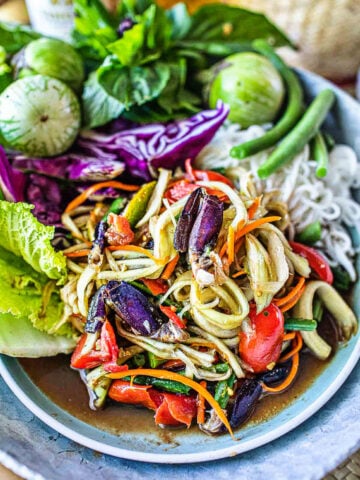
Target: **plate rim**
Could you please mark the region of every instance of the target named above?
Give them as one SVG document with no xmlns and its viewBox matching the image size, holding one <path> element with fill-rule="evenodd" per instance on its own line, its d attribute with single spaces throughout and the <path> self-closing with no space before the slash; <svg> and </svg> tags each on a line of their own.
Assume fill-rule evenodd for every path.
<svg viewBox="0 0 360 480">
<path fill-rule="evenodd" d="M 252 450 L 279 438 L 293 430 L 311 417 L 329 401 L 341 387 L 347 379 L 360 358 L 360 332 L 358 332 L 352 351 L 335 380 L 329 384 L 321 394 L 307 407 L 303 411 L 274 429 L 250 440 L 244 439 L 240 442 L 234 442 L 233 446 L 196 453 L 149 453 L 130 450 L 110 445 L 91 439 L 63 424 L 40 407 L 25 393 L 14 379 L 4 361 L 5 355 L 0 355 L 0 374 L 7 385 L 20 402 L 32 413 L 44 423 L 59 433 L 83 446 L 102 453 L 123 459 L 144 462 L 164 464 L 183 464 L 217 460 L 235 456 Z M 319 81 L 323 84 L 319 88 L 329 86 L 343 99 L 360 111 L 360 107 L 357 101 L 329 81 L 314 73 L 297 67 L 295 70 L 301 78 L 307 78 Z M 360 279 L 357 283 L 359 291 Z M 49 397 L 48 400 L 56 405 Z M 30 382 L 37 388 L 30 378 Z M 74 418 L 81 421 L 74 416 L 70 414 Z M 25 375 L 27 373 L 22 369 Z M 12 359 L 17 362 L 16 358 Z"/>
</svg>

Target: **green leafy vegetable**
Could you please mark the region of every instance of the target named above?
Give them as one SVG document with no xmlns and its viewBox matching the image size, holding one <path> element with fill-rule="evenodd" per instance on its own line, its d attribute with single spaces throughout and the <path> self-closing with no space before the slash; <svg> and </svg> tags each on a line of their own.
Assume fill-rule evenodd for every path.
<svg viewBox="0 0 360 480">
<path fill-rule="evenodd" d="M 102 86 L 110 95 L 114 97 L 123 104 L 124 108 L 128 109 L 134 105 L 141 105 L 157 97 L 166 85 L 170 77 L 170 68 L 165 64 L 159 62 L 143 66 L 138 66 L 130 68 L 112 64 L 100 68 L 98 75 L 99 81 Z"/>
<path fill-rule="evenodd" d="M 0 353 L 17 357 L 33 357 L 35 358 L 56 355 L 60 353 L 70 353 L 76 345 L 76 341 L 72 338 L 51 335 L 33 328 L 30 320 L 25 317 L 19 317 L 15 318 L 12 314 L 8 314 L 0 313 Z"/>
<path fill-rule="evenodd" d="M 12 203 L 4 201 L 0 201 L 0 246 L 11 252 L 22 259 L 36 271 L 44 274 L 49 278 L 57 281 L 58 285 L 64 283 L 67 274 L 66 265 L 66 260 L 63 254 L 55 251 L 51 244 L 54 233 L 54 227 L 49 227 L 42 224 L 32 215 L 31 211 L 34 207 L 31 205 L 23 203 Z"/>
<path fill-rule="evenodd" d="M 192 17 L 191 25 L 188 34 L 181 41 L 182 46 L 200 50 L 208 54 L 225 56 L 245 49 L 249 49 L 253 40 L 261 38 L 276 46 L 282 46 L 291 45 L 290 40 L 267 19 L 264 15 L 239 8 L 218 4 L 206 5 L 197 10 Z"/>
<path fill-rule="evenodd" d="M 116 118 L 118 118 L 124 109 L 124 105 L 107 93 L 105 89 L 100 84 L 98 81 L 96 72 L 93 72 L 85 83 L 82 97 L 83 111 L 83 120 L 86 128 L 92 128 L 103 125 Z"/>
<path fill-rule="evenodd" d="M 33 30 L 27 26 L 4 22 L 0 22 L 0 45 L 5 49 L 8 54 L 13 54 L 19 51 L 23 47 L 32 41 L 41 37 L 41 35 Z"/>
</svg>

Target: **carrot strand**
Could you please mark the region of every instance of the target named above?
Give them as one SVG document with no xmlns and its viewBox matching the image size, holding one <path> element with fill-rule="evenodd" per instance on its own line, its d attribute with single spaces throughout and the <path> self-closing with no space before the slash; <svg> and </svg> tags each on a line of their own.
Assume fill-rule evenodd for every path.
<svg viewBox="0 0 360 480">
<path fill-rule="evenodd" d="M 292 364 L 291 369 L 288 376 L 287 377 L 281 384 L 276 387 L 269 387 L 262 383 L 262 386 L 265 391 L 272 393 L 280 393 L 286 389 L 291 385 L 295 378 L 297 374 L 299 366 L 299 353 L 297 353 L 293 356 L 292 360 Z"/>
<path fill-rule="evenodd" d="M 199 393 L 197 403 L 197 424 L 201 424 L 205 423 L 205 397 Z M 205 390 L 207 385 L 206 381 L 200 381 L 200 384 Z"/>
<path fill-rule="evenodd" d="M 301 289 L 303 286 L 305 282 L 305 277 L 300 277 L 300 278 L 297 284 L 293 288 L 286 296 L 279 298 L 274 298 L 274 301 L 279 307 L 287 303 L 293 299 Z"/>
<path fill-rule="evenodd" d="M 250 206 L 247 211 L 248 213 L 248 217 L 251 221 L 255 215 L 255 214 L 259 207 L 261 202 L 262 196 L 260 196 L 255 198 L 253 203 Z"/>
<path fill-rule="evenodd" d="M 292 332 L 285 334 L 283 338 L 283 341 L 287 341 L 292 340 L 296 337 L 296 332 Z"/>
<path fill-rule="evenodd" d="M 179 254 L 177 254 L 167 265 L 163 272 L 161 276 L 162 279 L 167 280 L 170 278 L 174 271 L 178 262 L 179 258 Z"/>
<path fill-rule="evenodd" d="M 173 380 L 188 386 L 204 397 L 205 399 L 214 409 L 234 440 L 235 438 L 229 422 L 224 412 L 218 403 L 208 391 L 198 383 L 184 376 L 177 373 L 159 369 L 144 369 L 140 368 L 138 369 L 134 369 L 123 372 L 108 374 L 107 377 L 113 379 L 120 379 L 129 376 L 143 375 L 152 377 Z"/>
<path fill-rule="evenodd" d="M 79 250 L 70 252 L 66 252 L 63 254 L 67 257 L 72 258 L 83 257 L 89 255 L 90 251 L 90 249 L 81 249 L 83 250 Z"/>
<path fill-rule="evenodd" d="M 294 307 L 301 297 L 305 289 L 305 285 L 303 285 L 303 286 L 298 293 L 294 296 L 292 300 L 284 305 L 280 307 L 281 312 L 284 313 Z"/>
<path fill-rule="evenodd" d="M 109 187 L 122 190 L 131 192 L 139 190 L 140 187 L 135 185 L 128 185 L 118 181 L 106 181 L 95 184 L 91 186 L 85 190 L 68 204 L 65 210 L 65 214 L 73 210 L 79 206 L 87 200 L 89 196 L 90 196 L 97 191 L 103 188 Z"/>
<path fill-rule="evenodd" d="M 291 350 L 279 359 L 279 362 L 282 363 L 286 361 L 292 357 L 302 349 L 303 343 L 302 337 L 300 332 L 294 332 L 295 334 L 296 340 L 297 341 L 292 343 L 295 344 Z"/>
<path fill-rule="evenodd" d="M 235 232 L 234 228 L 230 225 L 228 232 L 227 248 L 228 262 L 230 266 L 233 262 L 235 257 Z"/>
<path fill-rule="evenodd" d="M 240 238 L 266 223 L 269 223 L 277 221 L 281 219 L 281 217 L 279 216 L 268 216 L 270 217 L 265 217 L 255 220 L 250 223 L 247 223 L 242 229 L 237 232 L 236 236 L 236 240 L 240 239 Z"/>
</svg>

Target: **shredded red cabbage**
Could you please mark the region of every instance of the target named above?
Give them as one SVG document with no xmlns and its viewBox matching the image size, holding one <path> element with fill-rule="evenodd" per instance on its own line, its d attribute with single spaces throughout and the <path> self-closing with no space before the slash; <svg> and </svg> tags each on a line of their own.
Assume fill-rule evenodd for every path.
<svg viewBox="0 0 360 480">
<path fill-rule="evenodd" d="M 26 179 L 25 175 L 11 166 L 7 157 L 5 151 L 1 145 L 0 147 L 0 187 L 5 199 L 11 202 L 19 202 L 24 200 L 24 191 L 25 187 Z"/>
</svg>

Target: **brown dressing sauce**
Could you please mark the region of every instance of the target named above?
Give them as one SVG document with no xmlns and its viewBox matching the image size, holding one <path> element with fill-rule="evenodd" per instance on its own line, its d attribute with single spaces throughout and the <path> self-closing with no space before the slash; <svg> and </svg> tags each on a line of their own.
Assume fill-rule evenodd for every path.
<svg viewBox="0 0 360 480">
<path fill-rule="evenodd" d="M 123 432 L 157 432 L 163 443 L 170 443 L 176 440 L 176 435 L 185 433 L 186 429 L 176 432 L 169 430 L 163 430 L 155 426 L 152 412 L 145 409 L 120 404 L 110 403 L 102 410 L 94 411 L 89 408 L 88 394 L 85 386 L 81 380 L 78 373 L 69 367 L 70 358 L 64 355 L 60 355 L 56 357 L 39 359 L 22 359 L 20 362 L 26 372 L 33 382 L 41 389 L 44 394 L 60 407 L 79 419 L 98 428 L 117 435 Z M 251 419 L 251 423 L 259 423 L 267 420 L 278 413 L 295 400 L 307 389 L 326 366 L 327 362 L 320 361 L 309 354 L 301 354 L 299 373 L 294 385 L 283 394 L 266 396 L 259 403 Z"/>
</svg>

